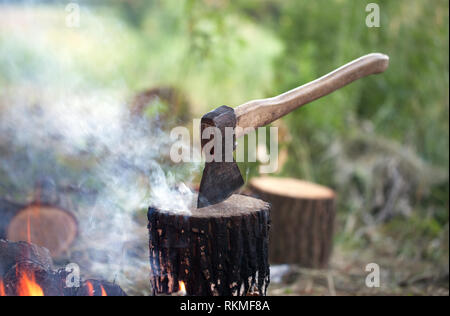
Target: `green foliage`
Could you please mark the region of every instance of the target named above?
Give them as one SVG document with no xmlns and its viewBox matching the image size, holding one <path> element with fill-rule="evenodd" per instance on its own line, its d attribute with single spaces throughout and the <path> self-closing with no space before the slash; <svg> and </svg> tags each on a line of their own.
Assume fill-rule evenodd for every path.
<svg viewBox="0 0 450 316">
<path fill-rule="evenodd" d="M 357 57 L 372 52 L 381 52 L 390 55 L 390 67 L 385 73 L 356 82 L 289 115 L 282 121 L 287 125 L 289 136 L 280 146 L 288 150 L 288 160 L 279 175 L 302 178 L 330 186 L 336 190 L 340 199 L 340 223 L 346 228 L 337 241 L 361 247 L 364 242 L 351 237 L 360 226 L 380 224 L 378 218 L 395 223 L 386 227 L 386 231 L 412 234 L 417 230 L 428 241 L 443 233 L 448 222 L 449 188 L 448 180 L 449 164 L 449 39 L 448 0 L 380 0 L 381 28 L 368 28 L 365 23 L 368 0 L 358 1 L 325 0 L 305 1 L 254 0 L 212 1 L 177 0 L 133 1 L 99 1 L 90 11 L 83 11 L 81 29 L 70 29 L 60 26 L 65 11 L 48 6 L 38 8 L 46 18 L 50 14 L 57 17 L 44 24 L 42 32 L 31 29 L 28 34 L 0 32 L 0 84 L 43 81 L 47 84 L 73 84 L 85 87 L 108 87 L 127 94 L 161 85 L 174 86 L 186 93 L 193 106 L 192 113 L 198 115 L 223 104 L 235 106 L 251 99 L 273 96 L 312 80 Z M 381 207 L 389 198 L 394 201 L 387 217 L 379 217 Z M 396 183 L 404 183 L 408 189 L 393 197 L 388 195 Z M 244 174 L 257 175 L 256 164 L 249 163 L 240 166 Z M 410 217 L 403 232 L 400 224 L 405 216 Z M 349 218 L 356 218 L 356 228 L 349 224 Z"/>
<path fill-rule="evenodd" d="M 316 1 L 312 3 L 304 1 L 292 1 L 283 7 L 283 13 L 277 21 L 281 26 L 281 33 L 286 45 L 286 55 L 278 58 L 278 92 L 295 87 L 301 82 L 307 82 L 354 58 L 367 53 L 377 51 L 388 54 L 391 59 L 390 67 L 385 74 L 356 83 L 320 100 L 300 111 L 295 112 L 288 118 L 291 131 L 303 145 L 314 148 L 326 146 L 338 137 L 362 132 L 357 121 L 370 120 L 377 134 L 414 148 L 427 161 L 443 166 L 448 162 L 448 117 L 448 1 L 439 1 L 431 5 L 425 1 L 379 1 L 382 15 L 380 28 L 366 28 L 364 7 L 368 1 L 347 2 L 337 1 Z M 305 176 L 306 172 L 298 170 L 294 174 Z M 314 157 L 324 156 L 314 152 Z M 313 176 L 314 181 L 321 179 Z"/>
</svg>

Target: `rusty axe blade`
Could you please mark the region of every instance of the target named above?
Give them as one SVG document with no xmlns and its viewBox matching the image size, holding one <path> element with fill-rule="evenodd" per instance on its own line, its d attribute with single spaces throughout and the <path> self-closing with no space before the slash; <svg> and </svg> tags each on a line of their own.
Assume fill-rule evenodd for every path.
<svg viewBox="0 0 450 316">
<path fill-rule="evenodd" d="M 234 131 L 236 124 L 236 116 L 232 108 L 226 106 L 222 106 L 203 116 L 201 121 L 202 147 L 207 161 L 204 168 L 198 196 L 197 208 L 200 208 L 219 203 L 227 198 L 244 184 L 240 171 L 234 159 L 232 154 L 235 148 L 235 135 Z M 209 138 L 203 137 L 205 131 Z"/>
<path fill-rule="evenodd" d="M 205 166 L 202 177 L 198 198 L 198 208 L 200 208 L 216 204 L 226 199 L 230 196 L 244 184 L 244 181 L 236 162 L 210 162 L 205 164 Z"/>
<path fill-rule="evenodd" d="M 201 133 L 208 127 L 214 127 L 221 132 L 221 136 L 214 139 L 215 147 L 223 149 L 212 162 L 207 162 L 204 170 L 199 192 L 198 207 L 202 207 L 220 202 L 230 196 L 234 191 L 242 186 L 244 182 L 235 161 L 230 156 L 234 150 L 235 138 L 246 134 L 254 128 L 264 126 L 276 120 L 298 108 L 330 93 L 354 81 L 367 76 L 384 72 L 389 66 L 389 56 L 378 53 L 373 53 L 361 57 L 316 80 L 296 88 L 273 98 L 254 100 L 241 105 L 233 109 L 224 105 L 204 115 L 201 122 Z M 227 137 L 224 137 L 226 128 L 236 129 L 232 139 L 234 143 L 226 145 Z M 204 140 L 202 136 L 202 148 L 206 155 L 206 145 L 212 140 Z"/>
</svg>

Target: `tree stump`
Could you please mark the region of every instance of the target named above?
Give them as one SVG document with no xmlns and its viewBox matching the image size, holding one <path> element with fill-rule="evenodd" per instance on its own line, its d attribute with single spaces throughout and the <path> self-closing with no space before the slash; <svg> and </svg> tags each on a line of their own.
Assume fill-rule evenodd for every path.
<svg viewBox="0 0 450 316">
<path fill-rule="evenodd" d="M 335 211 L 335 193 L 330 189 L 316 184 L 294 179 L 267 177 L 261 177 L 250 180 L 250 190 L 258 197 L 272 203 L 272 221 L 270 241 L 270 263 L 275 264 L 298 264 L 303 267 L 314 268 L 327 268 L 332 248 L 332 241 L 334 229 Z"/>
<path fill-rule="evenodd" d="M 232 195 L 229 199 L 218 204 L 199 209 L 192 205 L 190 214 L 177 213 L 176 210 L 162 210 L 150 207 L 148 212 L 150 241 L 151 284 L 155 295 L 164 294 L 178 293 L 181 282 L 185 284 L 187 295 L 202 296 L 265 295 L 270 279 L 270 274 L 268 260 L 268 237 L 270 222 L 270 204 L 254 198 L 241 195 Z"/>
</svg>

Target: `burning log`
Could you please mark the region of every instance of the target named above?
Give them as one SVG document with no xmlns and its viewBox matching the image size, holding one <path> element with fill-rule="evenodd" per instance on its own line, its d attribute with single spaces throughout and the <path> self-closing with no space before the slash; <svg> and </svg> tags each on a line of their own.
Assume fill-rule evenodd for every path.
<svg viewBox="0 0 450 316">
<path fill-rule="evenodd" d="M 65 290 L 65 280 L 60 277 L 58 273 L 53 271 L 44 269 L 42 266 L 32 263 L 19 263 L 14 266 L 5 276 L 4 280 L 6 296 L 64 296 Z"/>
<path fill-rule="evenodd" d="M 46 295 L 51 296 L 59 296 L 63 293 L 62 284 L 62 280 L 56 276 L 56 273 L 50 272 L 53 265 L 52 259 L 48 250 L 26 242 L 20 242 L 16 243 L 3 240 L 0 240 L 0 278 L 3 296 L 44 296 L 44 287 L 46 290 Z"/>
<path fill-rule="evenodd" d="M 327 267 L 332 248 L 332 238 L 334 229 L 335 209 L 335 193 L 330 189 L 316 184 L 289 178 L 260 177 L 252 179 L 249 184 L 254 195 L 272 203 L 272 221 L 270 241 L 270 263 L 275 264 L 289 263 L 314 268 L 323 268 Z"/>
<path fill-rule="evenodd" d="M 57 257 L 67 251 L 77 236 L 78 226 L 76 219 L 71 213 L 59 206 L 37 203 L 26 205 L 17 204 L 1 199 L 0 202 L 0 213 L 2 217 L 0 221 L 0 238 L 4 238 L 13 241 L 27 241 L 46 248 L 50 250 L 52 257 Z"/>
<path fill-rule="evenodd" d="M 126 294 L 119 286 L 109 282 L 96 280 L 86 280 L 77 292 L 77 296 L 127 296 Z"/>
<path fill-rule="evenodd" d="M 37 266 L 41 267 L 43 269 L 48 270 L 52 268 L 53 262 L 49 252 L 47 249 L 25 242 L 19 242 L 15 243 L 6 241 L 0 239 L 0 279 L 3 279 L 8 271 L 12 269 L 16 264 L 28 263 L 32 263 Z"/>
<path fill-rule="evenodd" d="M 151 207 L 148 212 L 150 240 L 151 283 L 155 295 L 180 293 L 182 284 L 187 295 L 207 296 L 212 295 L 265 295 L 270 279 L 270 274 L 268 260 L 268 237 L 270 222 L 270 204 L 254 198 L 241 195 L 232 195 L 228 200 L 218 204 L 199 209 L 193 206 L 189 215 L 170 210 L 162 210 Z"/>
<path fill-rule="evenodd" d="M 69 274 L 64 270 L 58 270 L 56 271 L 52 269 L 52 260 L 50 256 L 50 252 L 46 249 L 29 243 L 23 242 L 16 243 L 3 240 L 0 240 L 0 296 L 126 296 L 125 292 L 117 285 L 105 281 L 91 280 L 86 281 L 79 287 L 74 287 L 68 286 L 66 281 Z"/>
</svg>

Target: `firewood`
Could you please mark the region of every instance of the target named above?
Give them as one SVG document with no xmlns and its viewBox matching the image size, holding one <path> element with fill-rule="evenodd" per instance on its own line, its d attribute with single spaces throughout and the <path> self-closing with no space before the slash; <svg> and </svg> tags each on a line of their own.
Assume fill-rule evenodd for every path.
<svg viewBox="0 0 450 316">
<path fill-rule="evenodd" d="M 250 180 L 250 189 L 256 197 L 264 199 L 272 204 L 272 223 L 270 241 L 270 263 L 275 264 L 298 264 L 303 267 L 316 268 L 323 268 L 327 267 L 332 249 L 332 240 L 334 228 L 335 210 L 335 193 L 330 189 L 310 182 L 287 178 L 261 177 Z"/>
<path fill-rule="evenodd" d="M 14 265 L 24 263 L 32 263 L 46 270 L 52 269 L 53 262 L 49 251 L 45 248 L 41 247 L 25 242 L 18 242 L 16 243 L 3 240 L 0 239 L 0 278 L 4 278 L 5 275 Z"/>
<path fill-rule="evenodd" d="M 155 295 L 173 294 L 179 292 L 181 282 L 186 285 L 186 295 L 245 295 L 254 294 L 265 295 L 269 281 L 268 246 L 268 238 L 270 222 L 270 204 L 254 198 L 241 195 L 233 195 L 224 202 L 204 208 L 198 209 L 192 205 L 190 214 L 180 213 L 175 210 L 162 210 L 150 206 L 148 214 L 150 241 L 151 284 Z"/>
<path fill-rule="evenodd" d="M 65 281 L 58 273 L 48 270 L 37 264 L 29 262 L 25 262 L 23 263 L 19 263 L 10 269 L 4 278 L 5 290 L 7 296 L 64 296 L 64 289 Z"/>
<path fill-rule="evenodd" d="M 46 204 L 33 203 L 29 205 L 25 206 L 9 202 L 5 200 L 0 200 L 0 214 L 3 218 L 0 221 L 0 238 L 4 238 L 13 241 L 28 241 L 40 246 L 42 246 L 50 250 L 52 257 L 57 257 L 69 249 L 77 235 L 78 227 L 76 219 L 71 213 L 60 207 Z"/>
<path fill-rule="evenodd" d="M 77 292 L 77 296 L 128 296 L 118 285 L 105 281 L 94 280 L 90 279 L 85 281 Z"/>
<path fill-rule="evenodd" d="M 126 296 L 126 293 L 117 285 L 101 280 L 88 280 L 80 284 L 81 286 L 66 281 L 73 278 L 65 269 L 55 270 L 52 269 L 52 260 L 47 249 L 25 242 L 13 242 L 0 240 L 0 296 Z"/>
</svg>

